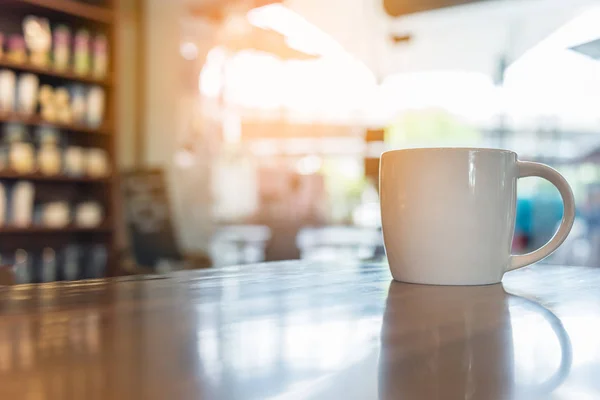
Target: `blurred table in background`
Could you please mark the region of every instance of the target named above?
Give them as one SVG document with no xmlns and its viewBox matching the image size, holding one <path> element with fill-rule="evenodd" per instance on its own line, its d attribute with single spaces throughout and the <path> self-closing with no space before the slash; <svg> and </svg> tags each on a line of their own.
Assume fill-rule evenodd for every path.
<svg viewBox="0 0 600 400">
<path fill-rule="evenodd" d="M 0 397 L 4 399 L 220 399 L 528 399 L 600 399 L 600 340 L 595 323 L 600 320 L 600 269 L 538 265 L 507 274 L 502 285 L 471 287 L 442 287 L 392 283 L 386 264 L 295 261 L 172 273 L 164 277 L 134 277 L 0 288 Z"/>
<path fill-rule="evenodd" d="M 295 238 L 295 245 L 299 251 L 300 258 L 304 260 L 321 261 L 334 261 L 371 260 L 384 257 L 381 229 L 333 225 L 332 226 L 312 227 L 301 228 Z M 271 236 L 277 234 L 264 225 L 227 225 L 217 229 L 211 241 L 211 257 L 216 267 L 256 263 L 265 261 L 265 250 L 268 245 L 275 246 L 281 243 L 277 241 L 270 242 Z"/>
<path fill-rule="evenodd" d="M 212 237 L 210 251 L 214 266 L 218 267 L 221 266 L 236 265 L 263 262 L 265 259 L 265 247 L 271 236 L 270 230 L 267 226 L 259 225 L 228 225 L 219 227 Z"/>
<path fill-rule="evenodd" d="M 371 259 L 377 254 L 383 254 L 383 251 L 377 252 L 378 248 L 382 248 L 383 244 L 382 234 L 380 229 L 348 226 L 327 226 L 316 228 L 304 228 L 298 234 L 296 242 L 301 254 L 301 259 L 307 260 L 336 261 L 364 260 Z"/>
</svg>

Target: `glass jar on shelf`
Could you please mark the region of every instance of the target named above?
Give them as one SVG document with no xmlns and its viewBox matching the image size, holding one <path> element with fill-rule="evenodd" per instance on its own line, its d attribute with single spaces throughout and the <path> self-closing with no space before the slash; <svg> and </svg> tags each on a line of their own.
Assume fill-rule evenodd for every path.
<svg viewBox="0 0 600 400">
<path fill-rule="evenodd" d="M 62 169 L 61 151 L 59 147 L 59 133 L 55 128 L 43 126 L 39 128 L 37 132 L 40 146 L 37 155 L 37 162 L 40 173 L 47 175 L 58 175 Z"/>
<path fill-rule="evenodd" d="M 10 124 L 6 124 L 4 128 L 5 151 L 8 153 L 8 167 L 16 173 L 25 174 L 33 173 L 35 169 L 35 152 L 33 144 L 24 125 L 19 123 L 14 123 Z"/>
</svg>

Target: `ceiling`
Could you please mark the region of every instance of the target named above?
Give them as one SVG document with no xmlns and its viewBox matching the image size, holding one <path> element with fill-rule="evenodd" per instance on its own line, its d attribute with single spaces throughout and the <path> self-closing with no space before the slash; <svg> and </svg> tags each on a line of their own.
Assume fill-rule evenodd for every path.
<svg viewBox="0 0 600 400">
<path fill-rule="evenodd" d="M 553 32 L 594 4 L 598 4 L 597 0 L 485 0 L 462 5 L 392 18 L 386 13 L 381 0 L 285 0 L 284 4 L 330 35 L 348 51 L 369 67 L 380 80 L 393 73 L 440 70 L 477 71 L 492 77 L 496 75 L 500 58 L 505 58 L 511 63 Z M 452 2 L 443 0 L 424 0 L 418 4 L 433 5 Z M 411 40 L 394 44 L 393 35 L 400 36 L 410 36 Z"/>
<path fill-rule="evenodd" d="M 592 41 L 583 43 L 576 46 L 572 47 L 572 50 L 579 52 L 599 61 L 600 59 L 600 38 Z"/>
<path fill-rule="evenodd" d="M 496 80 L 501 62 L 509 65 L 569 21 L 581 14 L 585 9 L 598 4 L 598 0 L 333 0 L 235 0 L 238 5 L 253 6 L 282 1 L 284 5 L 302 16 L 317 28 L 326 33 L 347 51 L 367 66 L 380 81 L 395 73 L 429 71 L 471 71 L 483 73 Z M 204 14 L 212 9 L 223 11 L 223 4 L 229 4 L 229 0 L 185 0 L 191 7 L 192 13 Z M 581 42 L 570 43 L 568 47 L 578 46 Z M 393 40 L 399 38 L 410 40 Z"/>
<path fill-rule="evenodd" d="M 275 3 L 280 3 L 284 0 L 193 0 L 195 1 L 188 1 L 187 8 L 191 16 L 199 16 L 218 21 L 223 20 L 229 11 L 233 8 L 241 10 L 247 10 Z"/>
</svg>

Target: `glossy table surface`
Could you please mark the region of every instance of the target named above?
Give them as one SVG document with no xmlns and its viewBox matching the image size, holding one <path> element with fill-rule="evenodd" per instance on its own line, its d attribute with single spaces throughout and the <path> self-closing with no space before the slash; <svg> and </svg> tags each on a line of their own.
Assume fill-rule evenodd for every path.
<svg viewBox="0 0 600 400">
<path fill-rule="evenodd" d="M 600 399 L 600 269 L 539 265 L 507 274 L 502 285 L 475 287 L 430 287 L 392 282 L 386 265 L 285 262 L 220 269 L 177 273 L 164 278 L 132 278 L 5 288 L 0 290 L 0 399 L 11 399 L 389 399 Z"/>
</svg>

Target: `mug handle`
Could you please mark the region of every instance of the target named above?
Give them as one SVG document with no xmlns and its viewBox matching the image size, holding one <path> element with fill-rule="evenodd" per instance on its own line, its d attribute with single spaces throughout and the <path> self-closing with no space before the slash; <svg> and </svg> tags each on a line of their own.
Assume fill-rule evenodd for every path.
<svg viewBox="0 0 600 400">
<path fill-rule="evenodd" d="M 563 201 L 563 215 L 561 223 L 558 230 L 550 240 L 542 247 L 532 252 L 522 255 L 512 255 L 510 261 L 509 271 L 523 267 L 539 261 L 553 253 L 564 241 L 567 237 L 573 225 L 575 217 L 575 205 L 573 193 L 566 179 L 558 172 L 552 168 L 546 165 L 538 163 L 517 161 L 518 173 L 519 178 L 534 176 L 546 179 L 558 189 Z"/>
</svg>

